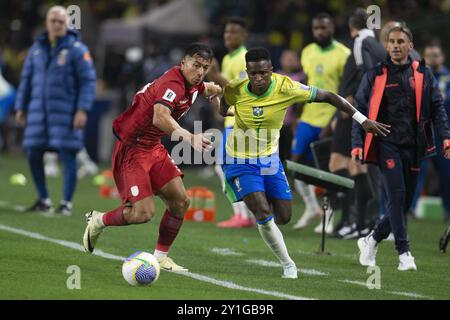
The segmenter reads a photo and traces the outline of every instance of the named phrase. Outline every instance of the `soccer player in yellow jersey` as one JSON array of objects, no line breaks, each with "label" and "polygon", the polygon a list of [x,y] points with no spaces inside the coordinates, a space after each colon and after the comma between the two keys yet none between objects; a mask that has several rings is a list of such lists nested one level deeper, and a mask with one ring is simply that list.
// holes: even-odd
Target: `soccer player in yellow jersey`
[{"label": "soccer player in yellow jersey", "polygon": [[[333,39],[334,27],[331,16],[326,13],[322,13],[315,16],[312,21],[312,29],[314,42],[306,46],[302,51],[301,60],[303,69],[306,74],[308,81],[308,85],[319,87],[334,93],[338,91],[340,82],[347,59],[350,54],[350,50],[342,44]],[[331,105],[327,103],[322,103],[319,108],[316,104],[306,103],[295,133],[292,151],[292,160],[306,164],[311,164],[313,158],[310,146],[311,142],[318,140],[321,130],[329,124],[335,113],[335,108]],[[295,229],[300,229],[306,227],[311,218],[322,213],[315,195],[314,187],[296,179],[294,183],[295,188],[302,197],[305,203],[305,211],[303,215],[294,226]],[[328,223],[328,216],[327,218],[327,233],[332,232],[332,223]],[[321,224],[316,228],[317,232],[322,230]]]},{"label": "soccer player in yellow jersey", "polygon": [[[247,77],[245,61],[245,54],[247,50],[244,44],[247,38],[247,24],[241,17],[229,17],[225,25],[224,38],[224,45],[228,50],[228,54],[223,57],[221,71],[214,65],[207,78],[223,87],[230,81],[237,78],[242,79]],[[216,225],[223,228],[241,228],[255,226],[254,218],[242,201],[233,203],[227,191],[230,189],[224,177],[223,171],[221,165],[216,165],[215,170],[221,181],[222,187],[225,193],[231,202],[233,209],[233,216],[229,219],[220,222]],[[235,121],[234,116],[226,116],[224,122],[224,127],[222,145],[222,152],[225,152],[225,145],[228,134],[232,129]]]},{"label": "soccer player in yellow jersey", "polygon": [[[282,126],[287,108],[294,103],[315,102],[327,102],[348,113],[363,126],[366,131],[385,136],[389,131],[387,126],[367,119],[343,98],[333,93],[293,81],[288,77],[274,73],[269,52],[263,48],[256,48],[248,51],[245,57],[248,79],[236,79],[230,82],[224,89],[224,102],[221,106],[221,111],[223,115],[227,114],[229,106],[234,106],[235,124],[226,144],[226,155],[223,166],[226,178],[232,189],[235,201],[243,200],[256,218],[258,229],[262,238],[279,260],[283,267],[282,278],[297,278],[297,268],[287,251],[282,234],[276,224],[287,224],[291,217],[291,192],[281,163],[278,154],[279,131]],[[318,103],[317,108],[323,107]]]}]

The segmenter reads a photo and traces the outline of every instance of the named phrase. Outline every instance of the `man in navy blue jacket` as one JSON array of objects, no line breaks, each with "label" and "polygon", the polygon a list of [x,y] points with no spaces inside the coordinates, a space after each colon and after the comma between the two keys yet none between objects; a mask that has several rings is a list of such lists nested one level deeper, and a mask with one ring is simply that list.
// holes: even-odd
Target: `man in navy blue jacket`
[{"label": "man in navy blue jacket", "polygon": [[443,151],[445,158],[450,159],[450,131],[447,121],[447,116],[437,82],[432,73],[425,65],[424,61],[413,61],[409,55],[412,45],[412,35],[408,28],[399,26],[389,30],[387,49],[389,56],[387,60],[365,74],[355,97],[357,109],[370,119],[380,121],[390,125],[390,134],[384,138],[362,132],[355,124],[352,129],[352,156],[356,159],[366,162],[378,163],[381,171],[385,194],[387,213],[368,236],[357,240],[360,253],[359,261],[364,266],[374,266],[378,243],[389,236],[389,232],[393,232],[400,262],[397,270],[417,270],[414,259],[409,250],[409,243],[407,235],[405,215],[411,205],[420,169],[420,160],[436,154],[436,148],[433,137],[433,126],[443,144]]},{"label": "man in navy blue jacket", "polygon": [[80,41],[79,35],[76,31],[68,30],[66,9],[56,5],[48,10],[46,20],[47,32],[40,35],[30,49],[22,72],[15,105],[17,122],[25,127],[24,140],[23,144],[26,150],[32,175],[39,197],[30,210],[52,212],[53,208],[46,186],[43,159],[43,154],[47,151],[57,151],[64,166],[64,179],[63,196],[58,211],[67,215],[71,213],[72,206],[71,202],[76,185],[77,176],[76,153],[83,148],[83,129],[87,120],[87,113],[90,109],[95,98],[96,76],[94,66],[87,47]]}]

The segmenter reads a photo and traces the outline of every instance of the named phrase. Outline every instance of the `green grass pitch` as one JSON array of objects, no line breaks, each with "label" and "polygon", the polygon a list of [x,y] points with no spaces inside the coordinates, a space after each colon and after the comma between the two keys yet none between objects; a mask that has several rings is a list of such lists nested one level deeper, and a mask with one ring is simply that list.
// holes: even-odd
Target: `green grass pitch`
[{"label": "green grass pitch", "polygon": [[[318,221],[303,231],[294,231],[292,225],[303,211],[303,205],[298,196],[294,196],[293,219],[288,225],[281,227],[291,256],[301,270],[298,280],[281,279],[281,268],[254,228],[235,230],[218,229],[213,223],[185,222],[170,254],[176,262],[191,269],[189,274],[181,275],[162,271],[159,280],[151,287],[130,287],[121,276],[121,258],[139,250],[152,252],[157,238],[160,217],[163,211],[162,201],[157,200],[157,217],[148,224],[135,226],[108,228],[101,237],[97,247],[104,252],[116,256],[112,259],[96,255],[89,255],[79,250],[85,226],[84,213],[91,209],[108,210],[119,206],[119,200],[100,198],[91,178],[84,179],[79,182],[74,202],[74,214],[69,217],[56,216],[50,217],[36,213],[21,213],[14,210],[15,205],[31,205],[35,198],[35,192],[25,158],[18,156],[0,157],[0,299],[218,299],[298,299],[302,298],[319,299],[450,299],[449,254],[441,254],[438,249],[438,240],[445,228],[444,223],[437,221],[409,221],[411,246],[419,271],[405,273],[397,271],[398,259],[392,242],[381,243],[377,260],[381,271],[381,289],[368,289],[366,282],[370,274],[358,264],[356,241],[327,238],[327,249],[332,255],[316,255],[312,253],[319,249],[320,237],[312,231]],[[231,211],[231,207],[222,193],[217,178],[202,179],[195,170],[185,170],[185,187],[201,185],[208,187],[216,193],[217,221],[227,218]],[[72,265],[79,266],[81,274],[81,289],[68,289],[66,283],[70,276],[66,269]],[[61,178],[48,178],[48,185],[54,203],[58,203],[61,195]],[[9,177],[14,173],[24,173],[30,182],[25,186],[10,185]]]}]

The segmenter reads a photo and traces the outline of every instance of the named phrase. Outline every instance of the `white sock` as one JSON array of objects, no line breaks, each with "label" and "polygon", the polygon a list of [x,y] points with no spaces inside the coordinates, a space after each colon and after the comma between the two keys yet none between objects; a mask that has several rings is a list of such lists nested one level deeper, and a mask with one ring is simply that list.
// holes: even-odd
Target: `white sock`
[{"label": "white sock", "polygon": [[240,215],[242,218],[247,219],[253,219],[253,215],[249,209],[247,207],[243,201],[239,201],[232,204],[234,213],[234,215]]},{"label": "white sock", "polygon": [[258,223],[258,229],[261,236],[265,242],[269,247],[278,259],[283,266],[294,264],[293,260],[291,259],[289,255],[281,232],[277,225],[276,225],[272,215],[271,219],[263,224]]},{"label": "white sock", "polygon": [[52,202],[50,198],[45,198],[40,200],[46,205],[51,206],[53,205]]},{"label": "white sock", "polygon": [[105,225],[103,221],[103,217],[105,213],[102,213],[97,216],[97,220],[100,225],[100,226],[105,227]]},{"label": "white sock", "polygon": [[314,186],[310,185],[308,185],[302,181],[295,179],[294,181],[294,185],[296,190],[302,197],[305,203],[306,208],[310,211],[314,213],[320,209],[315,193]]},{"label": "white sock", "polygon": [[166,252],[160,251],[155,249],[154,252],[154,254],[153,254],[157,259],[161,259],[167,257],[168,252]]},{"label": "white sock", "polygon": [[214,167],[215,172],[219,178],[221,183],[222,191],[225,192],[225,178],[223,170],[221,165],[216,164]]},{"label": "white sock", "polygon": [[242,207],[243,205],[242,211],[242,215],[244,218],[252,220],[254,222],[255,222],[255,218],[253,214],[247,207],[245,203],[245,202],[242,201]]}]

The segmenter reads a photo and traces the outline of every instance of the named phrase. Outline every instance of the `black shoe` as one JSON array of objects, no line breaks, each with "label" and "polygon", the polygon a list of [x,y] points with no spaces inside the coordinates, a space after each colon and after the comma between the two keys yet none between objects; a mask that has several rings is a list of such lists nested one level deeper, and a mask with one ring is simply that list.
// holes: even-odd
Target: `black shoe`
[{"label": "black shoe", "polygon": [[449,227],[441,238],[440,240],[439,247],[442,253],[445,253],[447,248],[448,243],[450,239],[450,225]]},{"label": "black shoe", "polygon": [[50,200],[47,200],[39,199],[29,208],[25,211],[43,212],[48,213],[53,213],[54,211],[54,209]]},{"label": "black shoe", "polygon": [[341,228],[337,229],[333,234],[333,237],[340,239],[344,239],[344,237],[348,234],[353,231],[354,228],[356,228],[356,225],[348,224],[344,224]]},{"label": "black shoe", "polygon": [[72,213],[72,204],[69,202],[64,202],[62,201],[56,212],[59,213],[60,213],[66,216],[70,216]]}]

